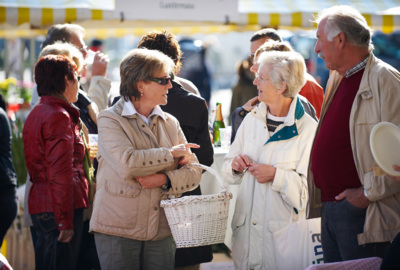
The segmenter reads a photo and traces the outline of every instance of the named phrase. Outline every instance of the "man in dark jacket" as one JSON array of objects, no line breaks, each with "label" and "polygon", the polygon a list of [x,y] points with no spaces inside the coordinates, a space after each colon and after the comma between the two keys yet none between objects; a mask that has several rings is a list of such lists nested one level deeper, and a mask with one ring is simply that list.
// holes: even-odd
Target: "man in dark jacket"
[{"label": "man in dark jacket", "polygon": [[[172,81],[173,86],[168,93],[168,102],[166,106],[161,106],[162,110],[171,114],[177,118],[184,134],[188,142],[200,145],[200,148],[191,150],[196,155],[200,163],[209,167],[213,162],[213,149],[210,138],[208,127],[208,109],[204,99],[187,91],[176,81]],[[173,73],[178,74],[181,64],[180,60],[181,54],[178,42],[173,34],[166,32],[153,31],[144,36],[138,44],[138,48],[144,48],[158,50],[167,55],[174,60],[176,67]],[[205,262],[210,262],[212,259],[212,251],[211,246],[200,246],[202,247],[182,248],[176,250],[175,263],[176,269],[199,269],[199,264]],[[194,190],[183,194],[183,196],[192,195],[201,195],[200,185]]]}]

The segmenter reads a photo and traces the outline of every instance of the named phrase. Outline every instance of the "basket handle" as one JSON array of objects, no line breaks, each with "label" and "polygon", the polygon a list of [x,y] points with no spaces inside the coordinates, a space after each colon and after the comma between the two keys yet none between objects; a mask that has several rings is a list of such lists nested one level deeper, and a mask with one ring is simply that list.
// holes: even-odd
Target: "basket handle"
[{"label": "basket handle", "polygon": [[209,172],[210,173],[214,176],[215,176],[218,181],[219,185],[220,183],[221,193],[223,193],[227,192],[227,188],[223,185],[223,182],[218,172],[213,169],[213,168],[197,163],[191,163],[190,165],[192,166],[201,168]]}]

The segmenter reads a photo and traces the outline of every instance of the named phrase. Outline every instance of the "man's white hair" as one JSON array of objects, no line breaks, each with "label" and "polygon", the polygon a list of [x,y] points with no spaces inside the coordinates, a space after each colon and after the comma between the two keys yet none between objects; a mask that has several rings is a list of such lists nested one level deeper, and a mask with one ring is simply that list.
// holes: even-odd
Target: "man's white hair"
[{"label": "man's white hair", "polygon": [[327,39],[330,41],[340,33],[343,32],[348,40],[355,46],[360,47],[366,47],[371,52],[374,47],[372,43],[372,35],[373,31],[368,25],[366,20],[361,14],[358,10],[353,7],[345,5],[338,5],[323,10],[319,13],[315,19],[315,21],[318,25],[321,21],[326,20],[326,24],[323,32],[327,35]]}]

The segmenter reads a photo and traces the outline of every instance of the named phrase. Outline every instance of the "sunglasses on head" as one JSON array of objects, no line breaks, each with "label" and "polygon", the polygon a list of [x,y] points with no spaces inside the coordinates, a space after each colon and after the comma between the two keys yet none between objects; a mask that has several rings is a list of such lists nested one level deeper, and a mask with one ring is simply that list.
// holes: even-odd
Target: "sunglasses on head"
[{"label": "sunglasses on head", "polygon": [[174,74],[172,73],[171,72],[170,77],[162,78],[149,78],[149,80],[160,84],[165,86],[166,85],[172,80],[174,80]]}]

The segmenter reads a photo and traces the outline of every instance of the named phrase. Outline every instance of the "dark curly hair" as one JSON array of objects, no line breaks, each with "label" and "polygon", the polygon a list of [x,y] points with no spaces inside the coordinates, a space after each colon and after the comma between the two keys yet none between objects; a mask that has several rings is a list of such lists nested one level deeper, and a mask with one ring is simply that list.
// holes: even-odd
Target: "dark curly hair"
[{"label": "dark curly hair", "polygon": [[77,72],[78,68],[72,60],[66,56],[62,55],[47,55],[40,58],[36,64],[34,69],[35,77],[35,81],[37,85],[37,89],[39,96],[52,95],[62,95],[65,91],[66,86],[65,81],[65,76],[69,81],[74,81],[75,79],[74,73]]},{"label": "dark curly hair", "polygon": [[182,53],[180,49],[180,46],[175,36],[167,31],[159,31],[155,30],[150,32],[146,35],[142,37],[137,47],[138,48],[146,48],[152,50],[157,50],[163,53],[168,56],[173,60],[175,64],[174,73],[178,74],[182,64],[181,61]]}]

